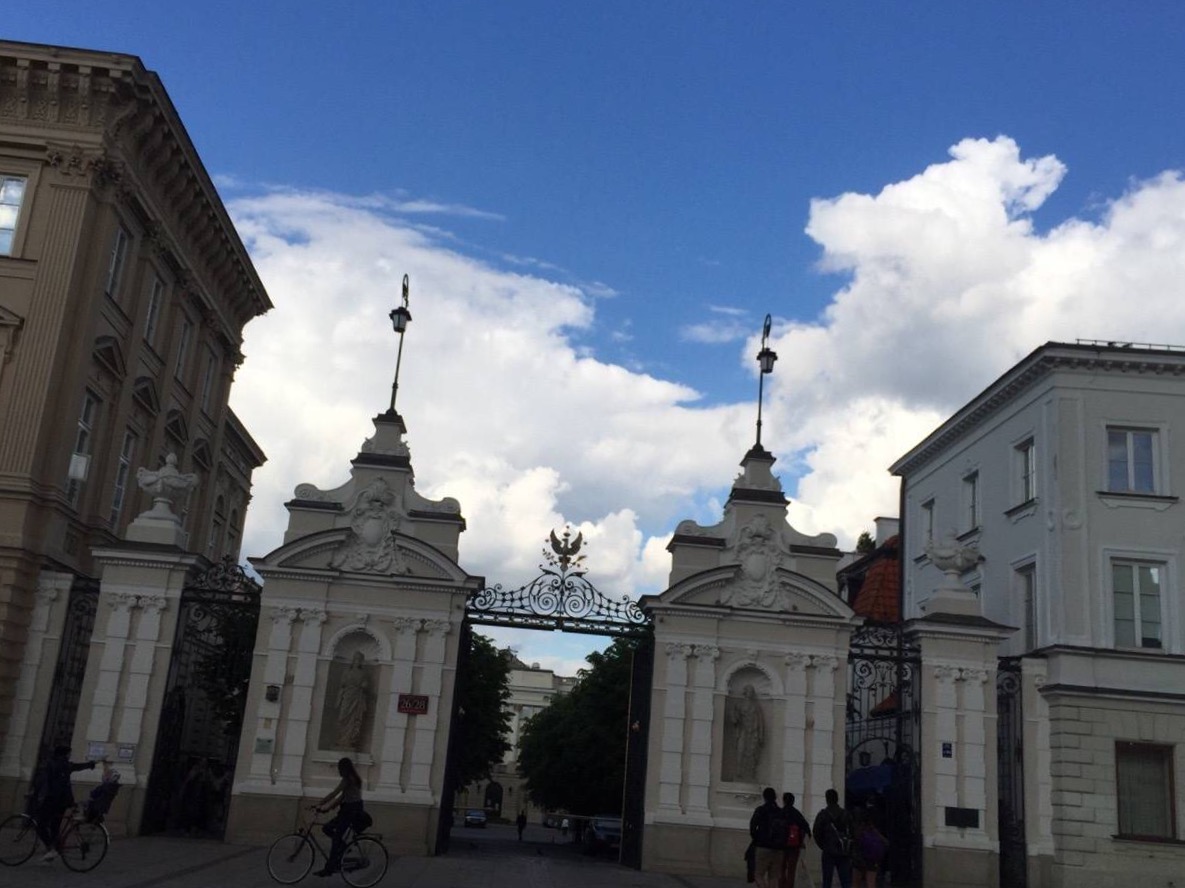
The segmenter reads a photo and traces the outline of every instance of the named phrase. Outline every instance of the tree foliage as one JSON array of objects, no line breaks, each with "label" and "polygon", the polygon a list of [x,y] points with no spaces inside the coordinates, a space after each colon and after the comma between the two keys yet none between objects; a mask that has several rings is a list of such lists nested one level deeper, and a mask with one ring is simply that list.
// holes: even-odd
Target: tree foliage
[{"label": "tree foliage", "polygon": [[519,765],[532,801],[546,809],[562,809],[579,814],[615,814],[621,811],[625,766],[626,737],[634,642],[618,638],[604,652],[594,652],[585,657],[591,667],[580,672],[577,683],[570,693],[559,697],[525,724],[520,742]]},{"label": "tree foliage", "polygon": [[868,531],[863,531],[858,537],[856,545],[856,552],[860,554],[868,554],[875,550],[876,546],[875,540]]},{"label": "tree foliage", "polygon": [[459,787],[489,777],[493,766],[502,760],[510,745],[506,739],[510,726],[510,714],[505,705],[509,698],[509,683],[510,663],[490,639],[471,631],[466,669],[459,691],[457,721],[454,727],[459,733],[459,743],[454,753]]}]

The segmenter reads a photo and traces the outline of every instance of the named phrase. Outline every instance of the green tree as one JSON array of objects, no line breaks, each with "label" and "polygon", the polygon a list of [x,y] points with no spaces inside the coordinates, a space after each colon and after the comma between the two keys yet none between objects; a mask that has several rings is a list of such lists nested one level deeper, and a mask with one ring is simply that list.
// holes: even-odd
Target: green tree
[{"label": "green tree", "polygon": [[625,766],[626,735],[633,652],[637,642],[618,638],[604,652],[594,652],[585,657],[590,667],[581,671],[576,685],[569,694],[559,697],[525,724],[520,744],[519,765],[532,801],[547,809],[562,809],[581,814],[615,814],[621,811]]},{"label": "green tree", "polygon": [[459,731],[460,742],[455,750],[458,786],[465,786],[489,777],[493,766],[502,760],[510,746],[506,739],[510,725],[510,715],[505,705],[509,698],[509,683],[510,663],[489,638],[471,631],[466,670],[459,692],[457,723],[454,729]]},{"label": "green tree", "polygon": [[856,552],[860,554],[868,554],[875,550],[876,546],[875,540],[868,531],[864,531],[859,536],[856,545]]}]

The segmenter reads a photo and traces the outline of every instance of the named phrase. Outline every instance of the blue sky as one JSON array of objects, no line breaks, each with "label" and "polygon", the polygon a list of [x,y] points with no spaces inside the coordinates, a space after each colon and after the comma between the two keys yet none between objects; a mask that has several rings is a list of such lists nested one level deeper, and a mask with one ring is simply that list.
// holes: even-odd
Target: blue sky
[{"label": "blue sky", "polygon": [[[1044,340],[1089,337],[1183,342],[1185,197],[1175,172],[1185,166],[1185,5],[1173,2],[857,3],[195,3],[185,7],[132,1],[108,8],[49,0],[5,10],[5,38],[135,53],[160,76],[241,228],[277,307],[250,327],[233,402],[272,459],[260,474],[247,539],[265,551],[278,542],[283,499],[300,480],[336,486],[389,386],[391,342],[368,338],[367,321],[391,307],[402,272],[413,274],[412,317],[400,396],[421,489],[459,498],[470,522],[461,556],[492,581],[527,579],[550,521],[580,523],[608,561],[602,585],[634,593],[662,588],[663,543],[681,517],[711,522],[752,434],[755,337],[769,311],[781,360],[770,384],[765,443],[778,455],[796,526],[850,541],[896,501],[884,466],[1019,357]],[[296,349],[329,319],[334,323],[325,351],[339,358],[291,392],[317,444],[291,449],[266,406]],[[464,356],[443,370],[438,356],[453,349]],[[1135,312],[1136,294],[1160,311]]]}]

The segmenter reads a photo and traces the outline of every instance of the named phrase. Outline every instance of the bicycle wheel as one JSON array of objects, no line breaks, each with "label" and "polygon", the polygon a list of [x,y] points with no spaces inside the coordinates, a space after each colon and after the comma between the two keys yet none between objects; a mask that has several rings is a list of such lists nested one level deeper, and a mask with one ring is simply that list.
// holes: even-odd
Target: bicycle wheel
[{"label": "bicycle wheel", "polygon": [[301,880],[311,871],[315,858],[315,852],[311,841],[302,833],[294,833],[281,837],[273,842],[268,852],[267,865],[270,876],[276,881],[286,885],[293,884]]},{"label": "bicycle wheel", "polygon": [[14,814],[0,823],[0,865],[15,866],[23,863],[31,857],[36,849],[38,840],[35,820],[23,814]]},{"label": "bicycle wheel", "polygon": [[388,865],[388,855],[384,845],[375,836],[363,835],[354,839],[346,848],[342,858],[341,875],[348,884],[357,888],[369,888],[377,883],[385,875]]},{"label": "bicycle wheel", "polygon": [[107,830],[101,823],[84,821],[80,821],[64,828],[59,844],[59,851],[62,862],[70,869],[77,872],[86,872],[97,866],[105,857],[109,844],[109,836]]}]

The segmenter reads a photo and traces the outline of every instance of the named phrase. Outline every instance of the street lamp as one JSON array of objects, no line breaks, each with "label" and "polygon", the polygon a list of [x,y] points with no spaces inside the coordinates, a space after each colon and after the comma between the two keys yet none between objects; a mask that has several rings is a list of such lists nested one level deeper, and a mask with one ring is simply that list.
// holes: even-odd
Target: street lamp
[{"label": "street lamp", "polygon": [[402,281],[402,305],[398,306],[389,313],[393,329],[399,336],[399,344],[397,356],[397,361],[392,389],[389,413],[395,413],[395,407],[401,361],[404,334],[408,324],[412,319],[409,309],[409,276],[405,274]]},{"label": "street lamp", "polygon": [[762,348],[756,357],[760,367],[759,378],[759,402],[756,429],[756,446],[759,450],[761,446],[762,413],[764,376],[771,373],[777,358],[776,352],[769,348],[767,343],[771,328],[772,320],[768,313],[764,320],[762,339]]}]

